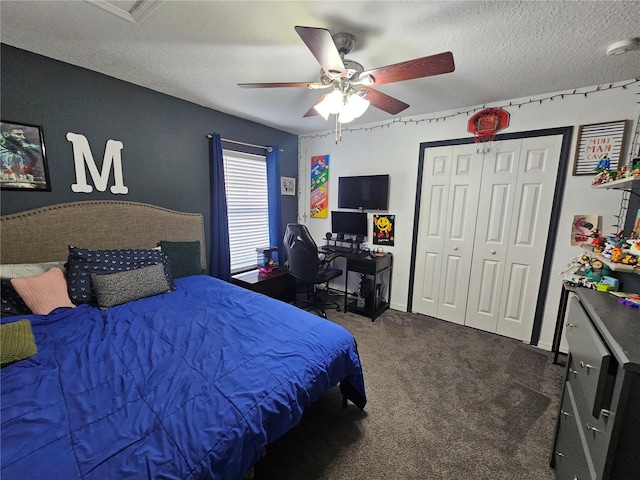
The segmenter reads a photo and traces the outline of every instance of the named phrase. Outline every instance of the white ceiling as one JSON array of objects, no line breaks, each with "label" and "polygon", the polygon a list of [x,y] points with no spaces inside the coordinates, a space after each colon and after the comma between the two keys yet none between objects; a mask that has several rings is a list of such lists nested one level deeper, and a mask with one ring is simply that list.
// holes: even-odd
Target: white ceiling
[{"label": "white ceiling", "polygon": [[[297,134],[332,130],[334,117],[325,122],[321,117],[303,118],[304,114],[323,93],[302,88],[241,89],[237,82],[303,82],[319,80],[320,67],[293,28],[297,25],[328,28],[332,33],[344,31],[357,35],[357,45],[348,57],[369,69],[451,50],[457,67],[454,73],[379,86],[379,90],[411,105],[399,115],[403,118],[463,107],[633,79],[640,76],[640,50],[616,56],[605,56],[607,45],[617,40],[640,36],[640,3],[636,1],[339,1],[104,1],[25,1],[1,0],[0,42],[99,72],[217,110]],[[392,115],[371,107],[354,125],[389,120]]]}]

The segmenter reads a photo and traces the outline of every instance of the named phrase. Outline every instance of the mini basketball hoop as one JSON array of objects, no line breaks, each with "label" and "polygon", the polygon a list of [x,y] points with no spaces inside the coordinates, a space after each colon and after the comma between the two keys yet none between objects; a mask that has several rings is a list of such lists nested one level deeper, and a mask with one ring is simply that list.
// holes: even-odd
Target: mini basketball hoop
[{"label": "mini basketball hoop", "polygon": [[478,146],[477,153],[483,155],[491,153],[494,141],[498,131],[502,130],[508,126],[510,117],[509,113],[502,109],[496,108],[489,108],[480,111],[475,114],[469,119],[468,126],[468,131],[473,134],[474,140]]}]

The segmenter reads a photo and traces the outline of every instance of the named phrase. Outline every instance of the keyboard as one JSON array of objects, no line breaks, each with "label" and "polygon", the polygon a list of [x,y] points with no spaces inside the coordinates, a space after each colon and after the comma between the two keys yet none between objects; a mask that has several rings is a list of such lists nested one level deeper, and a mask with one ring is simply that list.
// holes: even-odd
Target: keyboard
[{"label": "keyboard", "polygon": [[353,251],[352,247],[342,246],[327,246],[323,247],[323,250],[331,252],[351,252]]}]

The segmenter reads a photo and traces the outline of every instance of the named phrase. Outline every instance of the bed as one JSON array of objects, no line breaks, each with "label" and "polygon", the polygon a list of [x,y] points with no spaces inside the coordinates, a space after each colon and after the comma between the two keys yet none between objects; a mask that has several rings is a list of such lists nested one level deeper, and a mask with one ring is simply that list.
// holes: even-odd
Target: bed
[{"label": "bed", "polygon": [[[366,399],[362,369],[354,337],[341,326],[289,305],[199,273],[167,279],[169,288],[160,293],[104,307],[102,294],[93,282],[97,300],[72,307],[61,306],[48,313],[2,317],[2,327],[28,319],[38,353],[1,368],[1,478],[6,479],[51,478],[72,479],[145,478],[242,479],[260,459],[265,447],[299,423],[304,409],[337,384],[344,398],[364,409]],[[63,204],[1,217],[1,265],[64,262],[66,287],[71,299],[72,246],[92,252],[121,249],[152,250],[162,241],[197,245],[201,270],[207,268],[202,215],[182,213],[140,203],[104,201]],[[155,265],[96,276],[115,281],[149,269],[160,283],[168,271]]]}]

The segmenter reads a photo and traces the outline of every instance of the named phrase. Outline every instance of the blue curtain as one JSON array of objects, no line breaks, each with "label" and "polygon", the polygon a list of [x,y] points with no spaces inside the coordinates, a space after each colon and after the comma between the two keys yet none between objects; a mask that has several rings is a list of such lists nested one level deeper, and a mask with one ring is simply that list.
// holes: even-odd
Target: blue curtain
[{"label": "blue curtain", "polygon": [[267,168],[268,201],[270,245],[278,247],[278,262],[282,253],[283,243],[282,220],[280,173],[280,151],[278,146],[270,146],[271,151],[267,150],[266,158]]},{"label": "blue curtain", "polygon": [[226,201],[224,167],[221,138],[220,134],[214,133],[210,142],[211,158],[210,183],[211,207],[209,261],[209,275],[227,281],[231,281],[230,255],[227,202]]}]

